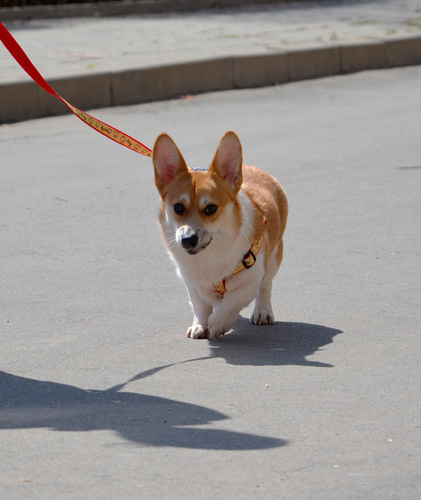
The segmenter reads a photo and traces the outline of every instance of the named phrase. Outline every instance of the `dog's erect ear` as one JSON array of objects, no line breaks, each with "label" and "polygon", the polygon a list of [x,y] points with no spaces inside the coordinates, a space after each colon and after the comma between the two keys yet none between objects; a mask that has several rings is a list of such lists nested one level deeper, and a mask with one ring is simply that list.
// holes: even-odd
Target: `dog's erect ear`
[{"label": "dog's erect ear", "polygon": [[237,193],[241,186],[242,182],[242,164],[243,160],[242,155],[242,149],[240,141],[237,135],[232,131],[228,131],[223,137],[218,147],[211,165],[210,170],[215,172],[226,181],[230,188]]},{"label": "dog's erect ear", "polygon": [[155,172],[155,183],[158,189],[161,193],[164,188],[173,181],[177,174],[184,171],[187,172],[188,168],[183,157],[175,143],[168,134],[163,133],[158,136],[154,145],[152,158]]}]

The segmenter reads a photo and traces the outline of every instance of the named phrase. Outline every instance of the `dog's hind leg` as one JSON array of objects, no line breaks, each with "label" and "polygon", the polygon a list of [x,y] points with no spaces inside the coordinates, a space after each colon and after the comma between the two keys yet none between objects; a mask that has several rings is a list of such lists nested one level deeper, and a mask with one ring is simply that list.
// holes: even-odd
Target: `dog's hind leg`
[{"label": "dog's hind leg", "polygon": [[271,303],[272,281],[269,281],[265,276],[260,287],[258,296],[256,298],[254,310],[250,318],[250,324],[261,325],[273,324],[274,316],[272,308]]},{"label": "dog's hind leg", "polygon": [[274,316],[271,303],[272,286],[272,282],[279,269],[282,260],[283,250],[282,240],[277,250],[273,252],[268,261],[267,269],[260,286],[258,295],[255,302],[254,310],[250,318],[250,324],[263,325],[273,324],[274,320]]}]

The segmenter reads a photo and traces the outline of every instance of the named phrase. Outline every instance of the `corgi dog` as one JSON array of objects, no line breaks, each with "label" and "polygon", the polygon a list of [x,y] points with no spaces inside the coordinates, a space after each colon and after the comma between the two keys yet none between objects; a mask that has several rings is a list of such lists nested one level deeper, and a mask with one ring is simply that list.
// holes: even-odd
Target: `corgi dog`
[{"label": "corgi dog", "polygon": [[242,309],[255,299],[255,306],[249,322],[256,325],[273,324],[274,318],[271,303],[272,281],[280,266],[283,255],[283,234],[286,226],[288,207],[286,195],[280,183],[269,174],[253,166],[243,164],[241,143],[237,135],[230,130],[222,138],[209,169],[189,169],[182,155],[173,140],[166,134],[159,135],[153,149],[153,161],[156,185],[162,200],[159,219],[162,234],[180,277],[184,280],[194,313],[193,322],[187,331],[187,337],[216,339],[232,328]]}]

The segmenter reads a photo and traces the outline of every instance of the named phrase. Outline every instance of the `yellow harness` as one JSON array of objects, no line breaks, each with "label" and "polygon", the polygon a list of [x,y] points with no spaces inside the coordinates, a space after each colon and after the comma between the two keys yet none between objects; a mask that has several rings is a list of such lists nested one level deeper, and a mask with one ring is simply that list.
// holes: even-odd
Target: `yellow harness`
[{"label": "yellow harness", "polygon": [[[265,218],[265,226],[263,234],[252,245],[249,250],[244,256],[230,276],[234,276],[245,269],[249,269],[255,264],[257,256],[262,246],[267,225],[267,222]],[[215,290],[222,296],[226,293],[225,278],[215,285],[214,284]]]}]

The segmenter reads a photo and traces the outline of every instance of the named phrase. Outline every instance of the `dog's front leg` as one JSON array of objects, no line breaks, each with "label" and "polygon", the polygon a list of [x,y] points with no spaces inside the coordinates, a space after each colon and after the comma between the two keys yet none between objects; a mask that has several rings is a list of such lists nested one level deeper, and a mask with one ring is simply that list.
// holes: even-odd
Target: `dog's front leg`
[{"label": "dog's front leg", "polygon": [[257,294],[257,288],[254,284],[250,286],[244,286],[231,291],[226,292],[222,300],[214,309],[214,311],[209,318],[208,326],[209,332],[209,337],[212,341],[223,335],[232,328],[242,309],[248,305],[253,300]]},{"label": "dog's front leg", "polygon": [[204,301],[195,290],[190,290],[189,288],[188,293],[189,291],[190,300],[193,310],[194,314],[193,323],[191,327],[187,330],[186,336],[193,339],[204,338],[208,338],[208,320],[213,310],[213,306]]}]

